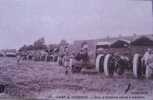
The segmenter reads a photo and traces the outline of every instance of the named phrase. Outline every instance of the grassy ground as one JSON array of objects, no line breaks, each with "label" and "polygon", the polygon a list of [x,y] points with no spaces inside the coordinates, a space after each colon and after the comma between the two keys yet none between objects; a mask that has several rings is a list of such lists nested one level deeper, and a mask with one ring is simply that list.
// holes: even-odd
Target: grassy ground
[{"label": "grassy ground", "polygon": [[[80,97],[85,99],[88,97],[100,99],[104,98],[103,96],[111,95],[112,96],[143,96],[140,100],[145,100],[143,99],[149,100],[149,98],[153,98],[152,93],[153,95],[153,81],[151,80],[141,80],[135,79],[132,77],[132,73],[128,72],[122,76],[109,77],[105,77],[103,74],[95,73],[95,72],[74,74],[70,73],[66,76],[64,72],[65,71],[63,67],[59,66],[55,63],[37,62],[28,61],[24,61],[19,64],[16,63],[16,59],[14,58],[0,58],[0,82],[3,83],[7,83],[8,85],[5,91],[6,96],[7,98],[12,97],[16,98],[17,97],[21,100],[21,99],[26,98],[26,99],[35,98],[40,99],[45,98],[54,98],[59,99],[63,98],[67,98],[63,96],[70,96],[74,99],[79,98],[79,96],[83,96],[85,97]],[[126,91],[127,89],[130,83],[130,87],[128,91]],[[0,100],[1,100],[1,97],[5,97],[5,95],[1,95],[3,96],[0,96]],[[110,98],[105,97],[109,100]],[[127,100],[126,97],[125,100]]]}]

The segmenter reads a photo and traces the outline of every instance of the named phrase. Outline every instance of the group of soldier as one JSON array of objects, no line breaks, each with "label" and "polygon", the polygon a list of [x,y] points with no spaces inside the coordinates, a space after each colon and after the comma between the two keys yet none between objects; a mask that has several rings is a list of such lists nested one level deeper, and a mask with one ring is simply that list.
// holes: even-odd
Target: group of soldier
[{"label": "group of soldier", "polygon": [[19,63],[21,61],[25,60],[30,61],[28,60],[37,61],[50,61],[55,59],[56,57],[55,56],[57,55],[53,55],[48,53],[44,51],[20,51],[18,52],[16,58],[17,56],[17,62]]},{"label": "group of soldier", "polygon": [[17,53],[17,63],[20,63],[20,61],[25,60],[31,60],[36,61],[38,59],[41,61],[43,57],[43,61],[47,61],[48,57],[49,57],[54,61],[56,57],[58,59],[56,60],[59,64],[64,66],[65,70],[65,74],[67,74],[71,71],[74,60],[75,59],[76,59],[84,63],[85,64],[87,63],[89,59],[88,52],[88,45],[87,43],[83,43],[81,46],[81,47],[78,53],[77,54],[70,51],[70,47],[69,46],[65,46],[63,47],[63,51],[61,54],[60,51],[57,53],[53,55],[49,55],[48,53],[44,51],[45,52],[38,52],[38,51],[36,52],[32,51],[34,52],[22,51]]},{"label": "group of soldier", "polygon": [[[81,47],[78,53],[76,54],[72,52],[71,53],[68,46],[66,46],[64,47],[64,51],[62,55],[58,54],[56,55],[58,59],[56,60],[59,62],[61,61],[62,64],[60,65],[63,65],[65,69],[65,74],[68,74],[71,69],[72,71],[72,67],[74,60],[75,59],[82,62],[82,64],[87,65],[88,61],[89,63],[89,59],[88,50],[89,50],[88,45],[87,43],[83,43],[81,46]],[[34,54],[35,53],[29,52],[30,53],[24,52],[19,52],[17,55],[17,60],[18,64],[21,60],[32,60],[36,58],[40,58],[40,59],[44,58],[46,62],[49,56],[53,59],[54,59],[54,56],[53,55],[48,55],[48,53],[44,52],[39,52],[39,54]],[[145,67],[146,69],[145,74],[146,72],[146,77],[149,78],[152,73],[153,67],[153,50],[149,48],[145,51],[145,52],[141,60],[146,67]],[[122,55],[124,56],[119,57],[123,60],[128,62],[129,60],[129,58],[125,55],[126,56]],[[35,57],[34,58],[33,54],[35,55]],[[36,57],[36,56],[40,56],[38,57]]]},{"label": "group of soldier", "polygon": [[87,43],[83,43],[78,53],[77,54],[72,52],[71,53],[68,46],[64,47],[64,51],[63,55],[59,57],[60,59],[59,63],[61,61],[62,61],[61,64],[63,61],[63,65],[65,69],[65,74],[67,74],[72,71],[72,66],[75,61],[74,59],[75,59],[82,62],[83,63],[87,63],[89,59],[88,52],[88,47]]}]

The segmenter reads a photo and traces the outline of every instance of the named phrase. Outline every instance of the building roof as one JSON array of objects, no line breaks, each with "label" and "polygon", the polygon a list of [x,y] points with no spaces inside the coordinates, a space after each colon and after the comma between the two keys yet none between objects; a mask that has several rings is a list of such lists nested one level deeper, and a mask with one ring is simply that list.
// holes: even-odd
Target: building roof
[{"label": "building roof", "polygon": [[112,49],[113,48],[125,48],[129,47],[130,43],[130,41],[124,40],[118,40],[114,42],[111,44]]},{"label": "building roof", "polygon": [[136,46],[153,46],[153,36],[142,36],[135,38],[131,43],[131,45]]}]

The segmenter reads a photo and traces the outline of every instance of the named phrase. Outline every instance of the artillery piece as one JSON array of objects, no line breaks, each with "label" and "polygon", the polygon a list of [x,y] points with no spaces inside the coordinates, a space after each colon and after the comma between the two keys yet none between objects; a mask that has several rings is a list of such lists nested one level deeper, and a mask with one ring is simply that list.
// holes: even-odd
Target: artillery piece
[{"label": "artillery piece", "polygon": [[129,42],[124,40],[118,40],[112,43],[106,42],[108,43],[104,42],[101,42],[97,43],[96,48],[96,70],[101,73],[104,72],[105,75],[108,76],[113,76],[114,72],[116,72],[120,75],[122,75],[124,73],[125,69],[129,69],[129,66],[131,65],[126,65],[130,63],[129,57],[128,53],[129,55]]},{"label": "artillery piece", "polygon": [[[71,61],[72,61],[70,65],[72,68],[72,72],[80,72],[82,68],[83,69],[96,69],[96,71],[101,73],[104,72],[106,76],[110,76],[109,75],[113,76],[114,71],[118,72],[120,75],[123,74],[125,69],[128,68],[130,67],[124,66],[121,65],[125,65],[123,64],[128,65],[129,62],[128,59],[124,54],[128,54],[129,48],[129,43],[126,42],[128,41],[118,40],[112,43],[108,42],[99,42],[97,43],[95,49],[96,47],[96,52],[94,52],[95,56],[96,56],[96,60],[94,60],[90,59],[92,58],[90,54],[89,55],[86,53],[79,53],[76,55],[74,57]],[[119,52],[120,53],[116,55],[117,52]],[[93,61],[95,62],[93,64],[92,60]],[[125,52],[122,52],[123,51]]]},{"label": "artillery piece", "polygon": [[132,71],[135,78],[139,78],[144,76],[146,77],[148,76],[146,72],[149,70],[147,68],[146,70],[146,66],[143,61],[142,58],[144,54],[146,49],[149,48],[153,48],[153,40],[147,37],[143,36],[142,36],[130,42],[123,40],[118,40],[112,43],[107,44],[107,46],[103,44],[99,45],[99,44],[96,45],[97,49],[96,56],[97,54],[96,61],[96,70],[101,73],[102,71],[107,76],[113,76],[114,71],[120,75],[122,75],[127,68],[128,71]]},{"label": "artillery piece", "polygon": [[142,36],[130,41],[129,41],[121,39],[122,40],[118,40],[111,42],[97,42],[96,47],[91,49],[95,49],[95,52],[91,52],[95,55],[94,61],[90,56],[91,55],[86,55],[86,53],[79,53],[73,56],[70,60],[70,65],[72,68],[72,72],[79,72],[83,69],[92,69],[97,71],[95,72],[103,73],[107,76],[113,76],[115,72],[116,73],[119,75],[121,75],[125,73],[126,71],[128,72],[132,72],[134,77],[137,78],[146,77],[148,76],[146,72],[149,70],[146,68],[145,62],[142,59],[147,48],[153,48],[153,41],[150,37],[144,36]]}]

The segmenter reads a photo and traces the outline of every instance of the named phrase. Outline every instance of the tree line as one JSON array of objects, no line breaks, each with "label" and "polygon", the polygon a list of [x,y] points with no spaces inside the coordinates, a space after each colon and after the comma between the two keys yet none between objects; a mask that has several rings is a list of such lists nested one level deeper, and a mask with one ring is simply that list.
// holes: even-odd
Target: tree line
[{"label": "tree line", "polygon": [[47,50],[51,51],[56,48],[60,48],[60,46],[69,45],[69,43],[65,40],[61,40],[59,44],[51,44],[47,45],[44,37],[40,38],[38,40],[34,41],[34,43],[30,45],[24,45],[18,49],[20,50],[18,51],[22,51],[35,50],[46,50],[47,52]]}]

